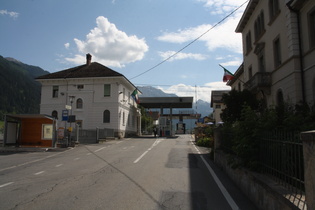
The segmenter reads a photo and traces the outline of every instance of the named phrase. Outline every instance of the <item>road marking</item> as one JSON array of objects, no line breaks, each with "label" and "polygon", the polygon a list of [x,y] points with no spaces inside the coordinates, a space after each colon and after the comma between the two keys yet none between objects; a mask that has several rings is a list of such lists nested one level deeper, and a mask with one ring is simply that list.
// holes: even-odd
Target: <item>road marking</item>
[{"label": "road marking", "polygon": [[45,172],[46,171],[41,171],[34,174],[35,175],[39,175]]},{"label": "road marking", "polygon": [[0,188],[13,184],[15,182],[11,182],[4,184],[0,185]]},{"label": "road marking", "polygon": [[93,153],[88,153],[85,155],[91,155]]},{"label": "road marking", "polygon": [[54,167],[59,167],[63,165],[64,164],[59,164]]},{"label": "road marking", "polygon": [[[203,156],[200,156],[202,160],[206,166],[208,170],[212,176],[222,193],[228,202],[230,206],[233,210],[239,210],[239,208],[224,186],[217,176],[214,171],[204,158]],[[201,153],[198,148],[197,148],[193,142],[192,140],[191,142],[196,150],[198,154],[202,154]]]},{"label": "road marking", "polygon": [[136,162],[140,161],[140,159],[142,159],[148,152],[148,150],[144,152],[139,158],[134,161],[134,163],[138,163]]},{"label": "road marking", "polygon": [[80,159],[81,158],[75,158],[74,160],[76,161]]},{"label": "road marking", "polygon": [[51,155],[46,157],[31,161],[20,164],[13,166],[8,167],[6,168],[0,169],[0,172],[3,171],[18,167],[19,167],[33,163],[37,162],[53,157],[66,152],[71,150],[75,148],[71,148],[62,152]]},{"label": "road marking", "polygon": [[154,147],[160,143],[162,141],[159,139],[157,139],[148,150],[144,152],[141,156],[134,161],[134,163],[136,163],[140,161],[149,151],[153,149],[153,147]]},{"label": "road marking", "polygon": [[107,147],[103,147],[101,148],[94,151],[94,152],[98,152],[106,148]]}]

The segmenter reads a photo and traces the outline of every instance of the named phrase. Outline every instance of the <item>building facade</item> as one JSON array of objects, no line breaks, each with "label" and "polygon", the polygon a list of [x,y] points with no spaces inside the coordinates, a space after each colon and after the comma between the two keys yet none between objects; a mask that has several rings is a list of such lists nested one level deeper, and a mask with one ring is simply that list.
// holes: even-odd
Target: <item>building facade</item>
[{"label": "building facade", "polygon": [[213,118],[215,122],[215,125],[219,126],[221,122],[222,123],[221,115],[222,111],[226,108],[226,105],[223,103],[222,98],[223,94],[227,94],[231,91],[227,90],[215,90],[217,91],[212,91],[211,96],[211,100],[210,107],[214,108],[213,109]]},{"label": "building facade", "polygon": [[279,105],[284,102],[291,104],[295,104],[303,102],[313,105],[315,100],[315,1],[307,0],[265,0],[250,0],[244,13],[235,31],[242,34],[244,62],[241,71],[236,78],[240,78],[241,83],[236,79],[230,82],[233,89],[248,89],[255,93],[258,99],[265,101],[266,107]]},{"label": "building facade", "polygon": [[41,93],[40,113],[53,116],[58,121],[58,127],[67,128],[77,125],[85,130],[97,129],[113,129],[116,137],[124,137],[128,135],[136,135],[140,134],[141,128],[141,115],[136,103],[131,96],[132,92],[137,88],[132,83],[121,74],[111,69],[96,62],[91,62],[91,55],[87,54],[87,64],[76,67],[53,73],[38,77],[37,80],[42,84]]}]

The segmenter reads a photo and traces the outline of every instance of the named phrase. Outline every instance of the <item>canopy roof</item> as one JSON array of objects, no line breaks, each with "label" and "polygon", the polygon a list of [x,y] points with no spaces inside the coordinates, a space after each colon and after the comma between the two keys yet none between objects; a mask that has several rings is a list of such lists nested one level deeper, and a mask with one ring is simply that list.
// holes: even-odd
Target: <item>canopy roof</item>
[{"label": "canopy roof", "polygon": [[194,97],[140,97],[140,105],[144,107],[145,108],[192,108],[193,98]]}]

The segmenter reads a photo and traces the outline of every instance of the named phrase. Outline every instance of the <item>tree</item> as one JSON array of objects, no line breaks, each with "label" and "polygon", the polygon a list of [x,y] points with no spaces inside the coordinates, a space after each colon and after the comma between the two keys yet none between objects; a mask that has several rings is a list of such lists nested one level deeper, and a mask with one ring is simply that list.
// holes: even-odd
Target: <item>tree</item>
[{"label": "tree", "polygon": [[226,123],[228,123],[232,124],[237,121],[240,120],[242,110],[245,105],[250,107],[254,110],[258,109],[259,102],[251,92],[247,90],[241,91],[231,90],[228,94],[224,94],[222,97],[223,102],[226,106],[221,115],[221,119]]}]

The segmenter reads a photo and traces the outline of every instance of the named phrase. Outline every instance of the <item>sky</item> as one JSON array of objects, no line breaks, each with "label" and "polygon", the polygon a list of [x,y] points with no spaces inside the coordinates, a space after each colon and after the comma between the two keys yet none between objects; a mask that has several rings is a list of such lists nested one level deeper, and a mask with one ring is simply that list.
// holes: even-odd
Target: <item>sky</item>
[{"label": "sky", "polygon": [[242,41],[241,34],[234,32],[247,4],[247,0],[1,0],[0,9],[0,55],[4,57],[11,57],[30,65],[38,66],[52,73],[85,64],[87,52],[92,55],[92,62],[98,62],[122,74],[136,86],[152,86],[160,89],[167,93],[174,93],[180,96],[193,96],[195,101],[200,99],[210,102],[211,90],[227,90],[231,88],[222,81],[223,71],[219,64],[234,73],[242,62]]}]

